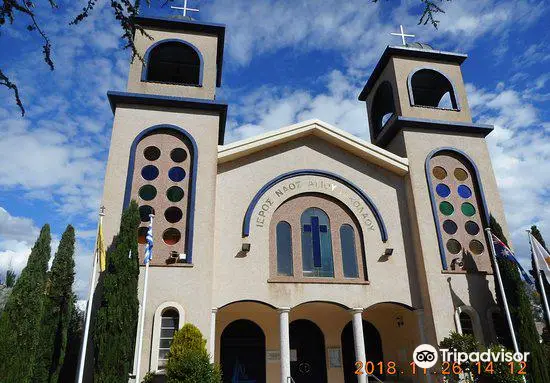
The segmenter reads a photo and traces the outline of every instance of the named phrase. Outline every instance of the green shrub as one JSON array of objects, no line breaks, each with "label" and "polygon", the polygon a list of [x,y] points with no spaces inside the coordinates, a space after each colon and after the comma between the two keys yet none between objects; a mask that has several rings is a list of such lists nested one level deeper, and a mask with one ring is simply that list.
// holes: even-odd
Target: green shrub
[{"label": "green shrub", "polygon": [[180,330],[175,333],[168,357],[166,371],[167,383],[221,383],[221,373],[219,367],[210,363],[210,358],[206,350],[206,341],[202,336],[200,330],[191,324],[185,324]]},{"label": "green shrub", "polygon": [[[521,365],[518,363],[514,363],[514,369],[515,373],[513,375],[510,370],[510,366],[508,362],[495,362],[492,364],[493,370],[487,372],[485,367],[486,363],[482,363],[481,368],[481,372],[480,376],[485,378],[483,381],[495,383],[519,383],[523,382],[522,376],[517,373],[521,369]],[[495,352],[501,351],[503,348],[505,352],[511,350],[507,350],[501,345],[490,345],[487,350]]]}]

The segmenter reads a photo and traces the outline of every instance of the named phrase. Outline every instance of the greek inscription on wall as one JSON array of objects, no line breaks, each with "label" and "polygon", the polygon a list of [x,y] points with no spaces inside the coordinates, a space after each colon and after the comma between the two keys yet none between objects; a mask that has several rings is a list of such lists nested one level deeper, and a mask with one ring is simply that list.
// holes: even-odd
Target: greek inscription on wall
[{"label": "greek inscription on wall", "polygon": [[375,227],[372,215],[369,208],[361,198],[346,187],[336,182],[319,177],[304,179],[293,179],[287,180],[275,186],[265,193],[256,208],[257,212],[255,222],[256,227],[265,227],[268,222],[266,217],[285,200],[291,196],[307,192],[321,192],[335,197],[344,202],[357,216],[364,224],[368,230],[374,231]]}]

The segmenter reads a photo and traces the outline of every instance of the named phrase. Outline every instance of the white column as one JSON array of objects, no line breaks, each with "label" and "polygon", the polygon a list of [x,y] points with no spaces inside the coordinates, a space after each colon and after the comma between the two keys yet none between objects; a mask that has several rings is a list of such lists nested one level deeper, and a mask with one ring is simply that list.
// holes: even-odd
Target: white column
[{"label": "white column", "polygon": [[279,313],[280,327],[280,352],[281,374],[281,383],[288,383],[287,380],[290,376],[290,352],[289,329],[289,314],[290,308],[286,307],[277,309]]},{"label": "white column", "polygon": [[[355,350],[356,360],[366,364],[366,354],[364,340],[363,325],[362,318],[363,308],[353,308],[351,311],[353,315],[353,319],[352,320],[353,324],[354,344]],[[368,376],[364,373],[360,375],[357,375],[359,383],[364,383],[368,382]]]},{"label": "white column", "polygon": [[215,359],[215,353],[216,337],[215,339],[216,333],[216,317],[218,309],[216,308],[212,308],[211,315],[210,332],[209,345],[209,349],[210,359],[211,363],[214,363]]},{"label": "white column", "polygon": [[[424,322],[424,310],[422,309],[416,309],[418,310],[414,310],[414,312],[417,318],[418,327],[419,331],[419,336],[420,344],[427,344],[427,339],[425,331]],[[425,377],[425,381],[432,383],[432,375],[428,373]]]}]

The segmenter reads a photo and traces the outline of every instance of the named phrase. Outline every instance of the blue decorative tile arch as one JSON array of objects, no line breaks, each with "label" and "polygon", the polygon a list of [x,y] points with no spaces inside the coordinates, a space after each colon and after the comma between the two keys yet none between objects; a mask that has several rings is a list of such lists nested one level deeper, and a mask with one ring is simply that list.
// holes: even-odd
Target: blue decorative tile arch
[{"label": "blue decorative tile arch", "polygon": [[186,237],[186,243],[187,262],[192,263],[193,245],[194,221],[195,197],[197,173],[198,153],[198,147],[192,135],[182,128],[171,124],[160,124],[148,128],[142,131],[137,135],[132,143],[130,150],[129,161],[125,189],[123,208],[124,209],[129,205],[131,198],[131,192],[133,179],[136,151],[138,143],[146,136],[160,130],[171,130],[181,134],[186,138],[191,146],[192,152],[190,154],[191,168],[189,186],[190,184],[185,239]]},{"label": "blue decorative tile arch", "polygon": [[430,162],[433,157],[442,152],[449,152],[457,154],[469,163],[475,176],[476,183],[479,191],[479,195],[481,200],[482,210],[481,212],[482,222],[485,227],[489,227],[490,217],[486,199],[481,181],[479,170],[471,157],[461,150],[451,147],[441,147],[430,152],[427,157],[425,163],[425,170],[426,174],[434,221],[438,238],[439,248],[442,265],[444,270],[447,270],[447,263],[440,225],[438,223],[438,210],[433,187],[432,184],[432,175],[430,171]]},{"label": "blue decorative tile arch", "polygon": [[303,169],[284,173],[274,178],[268,182],[258,191],[249,204],[244,218],[242,230],[242,236],[245,237],[249,236],[250,232],[250,226],[252,214],[256,206],[260,199],[271,187],[279,182],[292,177],[307,175],[315,175],[325,177],[340,182],[348,187],[358,195],[367,205],[369,207],[375,218],[379,228],[382,241],[386,242],[388,238],[386,227],[382,217],[377,207],[363,190],[348,180],[334,173],[322,170],[310,169]]}]

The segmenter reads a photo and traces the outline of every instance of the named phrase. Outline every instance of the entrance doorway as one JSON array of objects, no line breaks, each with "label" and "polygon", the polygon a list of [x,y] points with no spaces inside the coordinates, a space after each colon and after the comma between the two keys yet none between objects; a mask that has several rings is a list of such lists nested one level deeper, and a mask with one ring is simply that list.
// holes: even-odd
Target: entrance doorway
[{"label": "entrance doorway", "polygon": [[220,359],[224,383],[266,383],[265,348],[265,336],[261,328],[255,323],[249,320],[240,319],[229,324],[224,330],[221,335]]},{"label": "entrance doorway", "polygon": [[[351,320],[344,328],[341,335],[342,351],[342,355],[344,370],[345,383],[357,383],[357,378],[355,364],[357,361],[355,354],[353,327]],[[366,355],[366,361],[373,362],[375,366],[379,362],[383,361],[382,345],[380,335],[376,327],[367,321],[363,320],[363,331]],[[375,369],[373,375],[384,381],[384,375],[380,375],[378,367],[378,374]]]},{"label": "entrance doorway", "polygon": [[310,320],[299,319],[292,322],[289,329],[291,356],[291,375],[296,383],[327,383],[326,363],[324,335],[318,326]]}]

